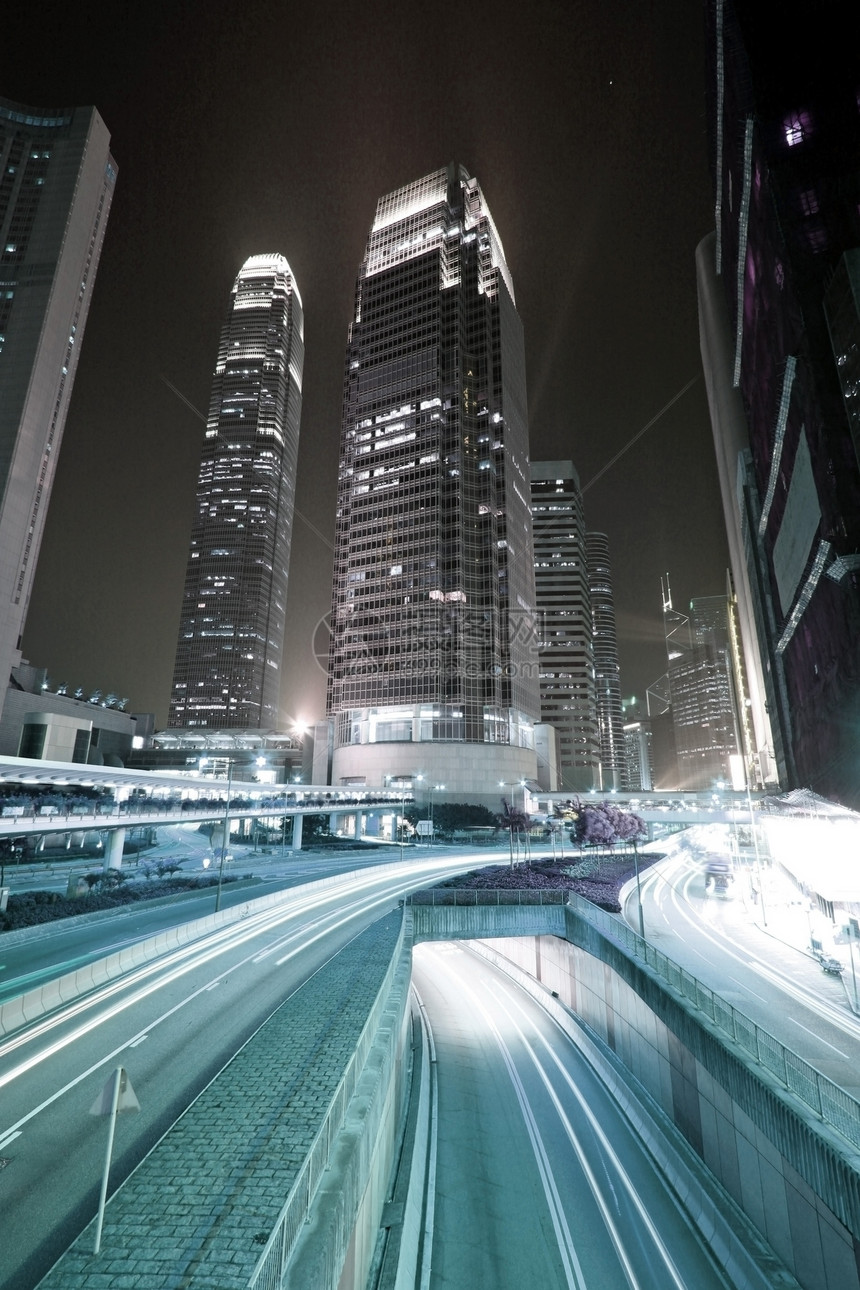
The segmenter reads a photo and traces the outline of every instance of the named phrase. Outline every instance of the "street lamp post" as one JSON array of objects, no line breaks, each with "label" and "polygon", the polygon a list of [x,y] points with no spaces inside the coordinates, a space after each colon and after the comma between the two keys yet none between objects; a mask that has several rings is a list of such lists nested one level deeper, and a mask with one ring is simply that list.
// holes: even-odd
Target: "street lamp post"
[{"label": "street lamp post", "polygon": [[638,910],[639,932],[641,939],[645,939],[643,907],[641,889],[637,840],[633,839],[635,875],[637,891]]},{"label": "street lamp post", "polygon": [[435,840],[434,829],[434,802],[433,793],[438,790],[443,792],[446,786],[443,784],[430,785],[430,839]]},{"label": "street lamp post", "polygon": [[[516,786],[522,787],[524,791],[523,816],[525,813],[525,796],[526,782],[523,778],[517,781],[498,781],[499,786],[504,788],[510,786],[512,790],[510,808],[511,813],[517,810],[516,801]],[[511,861],[511,867],[513,867],[514,856],[513,835],[513,821],[509,829]],[[523,841],[524,854],[530,858],[530,848],[528,844],[528,834]],[[519,831],[517,829],[517,840],[516,853],[519,858],[520,845]]]},{"label": "street lamp post", "polygon": [[764,881],[760,858],[759,848],[750,789],[749,780],[749,769],[745,767],[745,784],[748,807],[755,859],[756,870],[758,878],[759,898],[761,903],[762,925],[767,927],[767,918],[764,894]]},{"label": "street lamp post", "polygon": [[233,761],[228,760],[228,782],[223,827],[222,841],[217,890],[216,895],[215,912],[219,912],[221,906],[222,884],[229,834],[229,814],[232,783]]}]

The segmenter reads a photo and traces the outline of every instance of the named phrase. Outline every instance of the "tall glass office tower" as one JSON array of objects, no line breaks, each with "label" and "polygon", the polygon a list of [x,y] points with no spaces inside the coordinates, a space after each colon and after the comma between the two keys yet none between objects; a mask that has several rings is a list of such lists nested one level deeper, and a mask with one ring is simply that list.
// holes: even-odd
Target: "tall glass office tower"
[{"label": "tall glass office tower", "polygon": [[600,747],[598,728],[592,620],[582,498],[578,475],[571,461],[532,462],[531,471],[531,494],[539,634],[541,720],[558,730],[560,789],[586,791],[599,783]]},{"label": "tall glass office tower", "polygon": [[279,696],[300,420],[304,347],[302,302],[290,267],[281,254],[264,254],[248,258],[234,282],[230,310],[221,334],[198,480],[196,513],[192,529],[168,723],[171,727],[273,730],[279,725]]},{"label": "tall glass office tower", "polygon": [[334,723],[333,783],[408,784],[421,775],[427,788],[498,802],[500,783],[535,776],[534,726],[539,710],[534,624],[534,576],[529,505],[528,429],[522,331],[502,244],[478,183],[463,168],[451,164],[380,199],[358,277],[346,358],[334,572],[328,708]]},{"label": "tall glass office tower", "polygon": [[603,532],[590,532],[585,535],[591,605],[600,753],[600,782],[603,789],[621,788],[624,782],[625,756],[621,691],[613,585],[608,539]]},{"label": "tall glass office tower", "polygon": [[117,173],[109,149],[110,135],[94,107],[55,110],[29,107],[0,99],[0,693],[5,693],[11,668],[20,663],[20,644],[58,456]]}]

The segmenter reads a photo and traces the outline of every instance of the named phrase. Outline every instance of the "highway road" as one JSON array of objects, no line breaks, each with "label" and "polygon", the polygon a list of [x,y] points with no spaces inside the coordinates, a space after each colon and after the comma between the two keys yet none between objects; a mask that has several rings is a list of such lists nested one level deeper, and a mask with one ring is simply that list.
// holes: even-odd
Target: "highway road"
[{"label": "highway road", "polygon": [[[190,893],[171,904],[141,903],[120,908],[115,914],[98,921],[61,920],[47,925],[37,937],[11,943],[0,934],[0,1003],[77,967],[156,934],[165,929],[213,913],[215,906],[215,887]],[[305,852],[267,855],[239,850],[228,867],[228,876],[254,874],[259,881],[256,885],[228,882],[222,885],[221,907],[227,909],[259,896],[337,874],[346,874],[378,864],[400,864],[397,847],[373,851],[361,850],[328,854]],[[453,855],[449,849],[404,848],[405,862],[424,861],[430,856],[451,858],[461,867],[465,859],[468,868],[495,858],[496,853],[485,852]],[[49,889],[49,883],[29,875],[25,880],[30,886]],[[182,872],[200,874],[199,860],[184,865]],[[67,877],[57,879],[65,892]],[[86,912],[86,897],[81,897],[81,910]]]},{"label": "highway road", "polygon": [[95,1213],[105,1147],[105,1122],[88,1113],[117,1063],[126,1067],[141,1110],[118,1117],[111,1193],[195,1097],[278,1006],[359,931],[392,908],[406,891],[433,883],[456,867],[467,867],[462,858],[436,857],[388,865],[381,873],[347,875],[321,890],[293,887],[274,908],[249,915],[128,974],[0,1041],[0,1286],[4,1290],[30,1290]]},{"label": "highway road", "polygon": [[429,1290],[523,1290],[523,1286],[552,1290],[727,1290],[728,1286],[631,1127],[575,1045],[529,996],[505,976],[458,944],[422,944],[414,952],[414,981],[431,1026],[436,1056],[438,1115],[435,1149],[431,1148],[431,1242],[426,1242],[422,1284]]},{"label": "highway road", "polygon": [[[706,893],[704,872],[682,854],[659,862],[643,874],[642,887],[645,934],[650,942],[860,1102],[860,1019],[850,1007],[853,980],[827,976],[810,954],[780,938],[780,910],[774,905],[767,928],[759,926],[744,899],[743,884],[749,880],[743,870],[736,879],[731,899],[722,899]],[[627,922],[638,931],[636,896],[632,893],[623,912]]]}]

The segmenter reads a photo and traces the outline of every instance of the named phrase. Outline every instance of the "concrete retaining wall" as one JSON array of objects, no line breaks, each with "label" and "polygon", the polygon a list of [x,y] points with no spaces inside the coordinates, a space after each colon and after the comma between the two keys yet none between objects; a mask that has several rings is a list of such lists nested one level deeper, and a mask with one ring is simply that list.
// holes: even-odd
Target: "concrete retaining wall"
[{"label": "concrete retaining wall", "polygon": [[831,1132],[749,1060],[712,1031],[707,1022],[573,910],[566,909],[566,940],[553,935],[493,941],[495,948],[553,992],[588,1025],[646,1089],[805,1290],[860,1290],[860,1159],[839,1136]]}]

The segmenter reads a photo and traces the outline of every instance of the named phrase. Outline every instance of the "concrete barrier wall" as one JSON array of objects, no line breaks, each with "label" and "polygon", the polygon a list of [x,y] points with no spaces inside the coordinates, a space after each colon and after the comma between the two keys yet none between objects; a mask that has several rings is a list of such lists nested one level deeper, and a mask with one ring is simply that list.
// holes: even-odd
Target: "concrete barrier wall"
[{"label": "concrete barrier wall", "polygon": [[740,1051],[735,1051],[671,991],[571,909],[566,909],[566,939],[552,935],[494,940],[493,947],[553,992],[616,1054],[666,1114],[805,1290],[860,1290],[860,1160],[845,1141],[826,1127]]},{"label": "concrete barrier wall", "polygon": [[401,946],[401,958],[372,1047],[343,1125],[333,1145],[324,1179],[318,1190],[300,1240],[285,1271],[281,1290],[365,1290],[399,1145],[407,1091],[407,1045],[411,1032],[408,1003],[411,974],[411,942],[407,935]]}]

